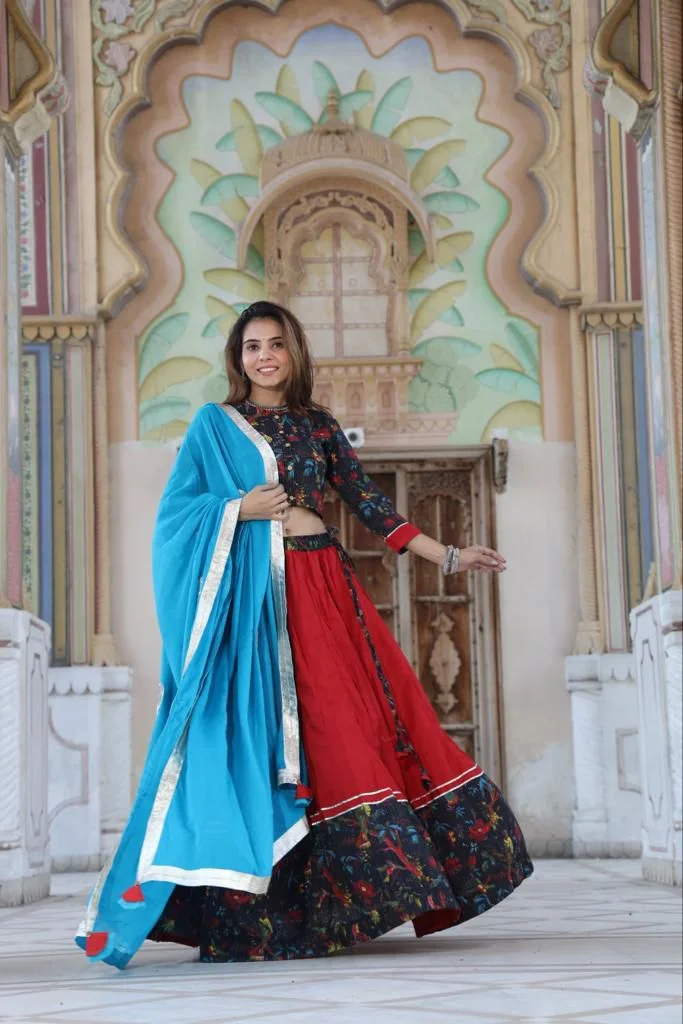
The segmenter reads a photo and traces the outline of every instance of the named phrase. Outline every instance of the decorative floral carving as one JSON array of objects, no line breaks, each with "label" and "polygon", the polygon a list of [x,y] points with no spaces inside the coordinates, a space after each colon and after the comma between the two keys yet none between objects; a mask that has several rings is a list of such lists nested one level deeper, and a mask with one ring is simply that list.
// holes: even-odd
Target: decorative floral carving
[{"label": "decorative floral carving", "polygon": [[107,44],[103,51],[102,56],[104,64],[113,69],[120,75],[124,74],[127,70],[137,51],[129,44],[118,41],[112,41]]},{"label": "decorative floral carving", "polygon": [[430,667],[432,671],[438,692],[434,701],[446,716],[458,702],[453,690],[462,664],[461,659],[452,639],[448,634],[453,630],[454,622],[444,612],[440,612],[432,624],[437,633],[430,657]]},{"label": "decorative floral carving", "polygon": [[571,0],[511,0],[514,4],[525,16],[531,22],[542,24],[546,27],[531,32],[529,39],[541,62],[545,92],[554,108],[560,108],[560,96],[555,76],[569,67],[569,50],[571,39],[571,29],[569,19]]},{"label": "decorative floral carving", "polygon": [[469,7],[473,8],[479,13],[490,15],[493,19],[505,24],[507,20],[507,14],[504,3],[500,0],[466,0]]},{"label": "decorative floral carving", "polygon": [[110,23],[114,22],[119,25],[124,25],[128,18],[134,14],[134,9],[130,0],[101,0],[99,5],[104,14],[104,19],[106,23]]},{"label": "decorative floral carving", "polygon": [[158,0],[117,0],[91,0],[91,17],[94,31],[93,58],[97,70],[96,83],[111,90],[104,106],[105,115],[111,115],[119,104],[123,93],[122,79],[137,55],[137,49],[129,43],[121,41],[125,36],[142,33],[151,18],[155,16],[155,32],[162,32],[168,21],[184,17],[195,5],[196,0],[168,0],[160,5]]},{"label": "decorative floral carving", "polygon": [[[91,13],[94,29],[93,59],[98,70],[97,84],[111,88],[111,93],[105,105],[105,112],[109,115],[114,111],[122,96],[121,78],[126,72],[136,52],[131,53],[125,66],[121,55],[115,49],[116,59],[102,60],[102,50],[107,40],[115,40],[132,33],[141,33],[153,16],[156,32],[162,32],[170,20],[182,19],[192,11],[199,0],[169,0],[165,3],[153,0],[91,0]],[[529,21],[547,26],[531,33],[529,41],[542,62],[542,74],[546,94],[554,107],[559,108],[560,99],[555,76],[569,67],[568,53],[571,37],[569,18],[571,0],[511,0]],[[493,21],[508,24],[508,14],[503,0],[466,0],[467,5],[480,16],[489,16]]]}]

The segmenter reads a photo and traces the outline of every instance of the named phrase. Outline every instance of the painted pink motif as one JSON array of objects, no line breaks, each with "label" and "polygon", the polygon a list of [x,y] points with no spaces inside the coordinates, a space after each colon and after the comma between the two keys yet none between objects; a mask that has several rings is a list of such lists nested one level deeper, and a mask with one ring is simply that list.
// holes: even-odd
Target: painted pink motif
[{"label": "painted pink motif", "polygon": [[127,70],[136,53],[135,49],[128,44],[118,41],[113,41],[108,43],[103,55],[103,62],[107,65],[115,70],[120,74],[124,74]]},{"label": "painted pink motif", "polygon": [[544,29],[537,30],[531,33],[530,40],[541,60],[547,61],[562,47],[562,30],[558,24],[554,24]]},{"label": "painted pink motif", "polygon": [[99,6],[103,12],[105,22],[123,25],[134,12],[132,4],[129,0],[102,0]]}]

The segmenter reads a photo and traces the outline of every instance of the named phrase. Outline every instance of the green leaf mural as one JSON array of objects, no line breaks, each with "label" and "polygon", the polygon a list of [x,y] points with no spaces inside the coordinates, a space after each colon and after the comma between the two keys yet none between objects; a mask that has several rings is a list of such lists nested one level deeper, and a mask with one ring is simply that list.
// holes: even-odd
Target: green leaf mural
[{"label": "green leaf mural", "polygon": [[202,396],[206,402],[223,403],[227,397],[229,388],[228,379],[225,373],[216,373],[206,382],[202,390]]},{"label": "green leaf mural", "polygon": [[256,176],[236,173],[222,176],[208,187],[201,200],[201,205],[205,206],[218,205],[224,201],[240,197],[256,198],[260,193],[259,181]]},{"label": "green leaf mural", "polygon": [[536,331],[528,325],[510,321],[506,325],[505,334],[509,347],[516,352],[527,373],[535,379],[539,380],[539,364],[536,352]]},{"label": "green leaf mural", "polygon": [[515,396],[520,399],[540,403],[541,395],[540,385],[537,381],[515,370],[503,368],[498,368],[479,371],[476,376],[479,382],[483,385]]},{"label": "green leaf mural", "polygon": [[413,147],[417,143],[431,140],[445,134],[451,127],[450,122],[440,117],[423,116],[413,118],[404,122],[391,133],[391,138],[405,148]]},{"label": "green leaf mural", "polygon": [[[192,225],[210,246],[228,259],[232,260],[236,259],[237,238],[235,230],[210,215],[194,212],[189,215]],[[265,272],[265,265],[262,255],[252,246],[248,247],[245,269],[256,276],[263,276]]]},{"label": "green leaf mural", "polygon": [[205,271],[204,276],[208,283],[216,286],[231,294],[240,296],[252,302],[265,298],[265,288],[262,281],[239,270],[228,268],[218,268]]},{"label": "green leaf mural", "polygon": [[411,342],[415,343],[438,318],[451,307],[455,299],[463,294],[466,287],[466,282],[451,282],[431,291],[419,304],[416,309],[411,321]]},{"label": "green leaf mural", "polygon": [[461,327],[465,324],[464,318],[456,306],[453,306],[443,312],[439,317],[439,321],[449,324],[450,326]]},{"label": "green leaf mural", "polygon": [[235,259],[236,253],[236,234],[233,229],[210,215],[194,212],[189,215],[193,227],[209,244],[213,248],[229,259]]},{"label": "green leaf mural", "polygon": [[[505,313],[486,279],[486,254],[508,213],[508,200],[491,182],[488,171],[505,152],[510,139],[502,129],[478,119],[482,93],[478,77],[468,70],[437,71],[424,40],[405,40],[380,57],[371,56],[359,36],[337,25],[305,30],[284,62],[261,42],[243,40],[236,48],[229,79],[191,74],[185,99],[189,124],[161,139],[164,160],[176,176],[160,206],[159,221],[184,261],[184,282],[167,314],[143,336],[140,352],[141,429],[146,439],[164,439],[181,429],[201,401],[223,401],[228,389],[222,361],[223,344],[242,309],[265,294],[264,224],[255,229],[243,271],[235,266],[240,227],[261,195],[260,178],[264,153],[292,135],[308,131],[325,119],[329,92],[338,96],[341,118],[398,142],[406,155],[412,188],[427,208],[435,235],[435,261],[427,260],[424,237],[410,216],[408,240],[411,263],[408,293],[413,353],[425,362],[410,387],[410,405],[419,412],[457,413],[454,440],[477,441],[484,431],[512,423],[527,437],[540,433],[540,379],[537,328]],[[191,409],[167,403],[189,396]],[[259,68],[259,92],[253,88],[253,68]]]},{"label": "green leaf mural", "polygon": [[188,356],[183,356],[165,360],[150,371],[140,385],[139,396],[141,402],[156,399],[174,385],[182,384],[191,380],[205,376],[211,372],[211,364],[200,358]]},{"label": "green leaf mural", "polygon": [[426,149],[417,147],[418,148],[408,148],[403,151],[410,168],[413,169],[425,153]]},{"label": "green leaf mural", "polygon": [[[367,103],[354,112],[353,116],[355,125],[366,130],[371,130],[372,120],[374,113],[374,107],[371,103]],[[367,70],[363,70],[358,76],[356,83],[356,91],[369,92],[374,97],[376,90],[375,82],[371,73]]]},{"label": "green leaf mural", "polygon": [[312,66],[312,76],[315,93],[319,103],[324,110],[327,103],[330,92],[336,93],[337,98],[341,96],[342,92],[335,77],[328,67],[320,61],[315,60]]},{"label": "green leaf mural", "polygon": [[308,131],[313,127],[314,121],[300,105],[287,97],[273,92],[257,92],[254,97],[261,107],[272,116],[291,134]]},{"label": "green leaf mural", "polygon": [[472,212],[479,209],[479,203],[470,197],[454,192],[446,192],[442,191],[426,195],[423,199],[424,203],[430,211],[447,214]]},{"label": "green leaf mural", "polygon": [[478,384],[472,371],[463,365],[447,366],[428,361],[423,366],[417,377],[410,384],[410,400],[414,407],[420,408],[424,407],[426,411],[438,414],[460,411],[476,397],[478,390]]},{"label": "green leaf mural", "polygon": [[474,236],[472,232],[457,232],[449,235],[437,241],[436,248],[436,259],[434,263],[430,262],[426,253],[422,254],[412,266],[409,277],[409,286],[413,288],[429,277],[438,268],[447,268],[460,272],[462,268],[457,256],[466,251],[473,244]]},{"label": "green leaf mural", "polygon": [[373,92],[359,90],[344,95],[340,98],[339,109],[339,115],[341,120],[348,121],[354,113],[358,111],[372,101],[373,97]]},{"label": "green leaf mural", "polygon": [[276,94],[285,98],[298,105],[301,103],[301,99],[296,77],[295,73],[290,65],[284,64],[279,70],[276,83]]},{"label": "green leaf mural", "polygon": [[208,188],[221,177],[221,172],[208,163],[194,159],[191,162],[191,171],[194,178],[204,191]]},{"label": "green leaf mural", "polygon": [[174,345],[184,336],[189,320],[189,313],[180,313],[167,316],[149,331],[141,347],[138,372],[140,381],[143,381],[154,367],[165,359]]},{"label": "green leaf mural", "polygon": [[[258,177],[263,153],[263,149],[259,132],[252,115],[240,100],[234,99],[230,106],[232,127],[235,134],[235,145],[244,171],[251,176]],[[243,196],[248,193],[240,192]]]},{"label": "green leaf mural", "polygon": [[179,397],[171,397],[155,402],[141,410],[140,419],[140,428],[143,439],[153,431],[169,426],[172,421],[184,418],[191,412],[191,402],[185,398]]},{"label": "green leaf mural", "polygon": [[525,372],[524,368],[517,358],[506,349],[494,343],[489,346],[489,351],[495,366],[514,370],[519,373],[524,374]]},{"label": "green leaf mural", "polygon": [[211,318],[202,331],[202,337],[207,338],[222,336],[227,338],[239,315],[239,311],[233,306],[225,303],[213,296],[208,296],[205,303],[207,312]]},{"label": "green leaf mural", "polygon": [[429,339],[416,345],[413,350],[413,354],[429,360],[434,363],[450,367],[455,367],[463,357],[472,357],[478,355],[481,351],[481,345],[460,337],[438,336]]},{"label": "green leaf mural", "polygon": [[459,187],[461,183],[460,180],[450,166],[446,166],[434,180],[434,184],[447,189]]},{"label": "green leaf mural", "polygon": [[529,439],[537,439],[542,429],[542,415],[540,405],[534,402],[522,401],[517,401],[506,404],[491,417],[482,431],[481,439],[482,443],[490,443],[494,430],[502,428],[513,431],[519,436]]},{"label": "green leaf mural", "polygon": [[390,136],[398,124],[403,114],[413,87],[412,77],[406,76],[395,83],[387,90],[377,104],[371,123],[371,131],[381,135]]},{"label": "green leaf mural", "polygon": [[[256,124],[256,129],[258,133],[260,141],[264,151],[274,147],[283,141],[283,136],[273,129],[267,126],[260,124]],[[239,129],[230,131],[223,136],[221,138],[216,145],[216,149],[221,152],[237,152],[237,138]]]},{"label": "green leaf mural", "polygon": [[413,169],[411,176],[411,186],[415,192],[421,193],[444,171],[451,159],[458,155],[464,150],[465,142],[457,139],[442,142],[423,153]]}]

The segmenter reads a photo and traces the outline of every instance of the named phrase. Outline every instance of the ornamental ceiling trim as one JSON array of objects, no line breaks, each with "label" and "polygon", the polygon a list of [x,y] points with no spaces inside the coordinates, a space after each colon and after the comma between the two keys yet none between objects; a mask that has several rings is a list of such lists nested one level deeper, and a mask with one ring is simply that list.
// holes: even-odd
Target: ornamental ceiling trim
[{"label": "ornamental ceiling trim", "polygon": [[[105,156],[114,172],[113,186],[107,202],[106,225],[110,236],[132,267],[103,297],[101,307],[104,317],[112,317],[143,287],[147,276],[145,263],[123,229],[122,216],[130,177],[119,152],[119,140],[127,122],[150,102],[147,86],[148,71],[156,60],[169,46],[184,44],[200,45],[212,17],[227,8],[248,6],[276,15],[287,0],[267,0],[245,5],[244,0],[136,0],[91,0],[91,12],[96,85],[107,91],[103,106],[104,121],[103,144]],[[484,37],[501,47],[513,59],[518,79],[516,95],[537,112],[543,122],[546,145],[535,164],[527,170],[542,192],[546,216],[521,257],[523,272],[535,290],[557,305],[577,304],[581,297],[545,269],[541,253],[557,222],[560,205],[557,187],[548,169],[558,151],[560,139],[560,96],[555,76],[569,67],[570,24],[569,20],[570,0],[510,0],[518,13],[513,26],[508,6],[497,0],[442,0],[440,6],[452,14],[462,36]],[[384,13],[407,6],[399,0],[373,0]],[[540,64],[542,87],[536,82],[536,63]]]}]

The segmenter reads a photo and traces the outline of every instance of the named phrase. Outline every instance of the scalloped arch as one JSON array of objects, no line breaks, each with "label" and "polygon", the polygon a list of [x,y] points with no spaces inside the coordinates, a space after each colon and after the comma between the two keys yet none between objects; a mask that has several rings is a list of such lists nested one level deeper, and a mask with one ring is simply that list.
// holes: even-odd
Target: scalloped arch
[{"label": "scalloped arch", "polygon": [[[106,225],[113,240],[131,264],[131,269],[102,299],[101,308],[105,316],[114,317],[144,286],[147,276],[144,260],[122,228],[131,175],[126,169],[120,156],[120,144],[127,125],[137,113],[151,104],[147,86],[148,72],[159,56],[170,47],[201,44],[211,19],[220,12],[234,6],[250,6],[260,11],[276,15],[288,0],[204,0],[199,3],[186,28],[169,28],[157,33],[140,52],[133,66],[131,90],[107,123],[104,133],[104,152],[114,172],[115,180],[107,206]],[[500,22],[482,15],[476,10],[487,6],[479,0],[441,0],[440,6],[452,15],[462,35],[487,38],[502,48],[512,59],[517,72],[518,84],[516,97],[524,100],[541,118],[544,128],[545,146],[538,159],[527,171],[542,192],[545,215],[541,224],[527,244],[522,257],[522,272],[534,289],[557,305],[577,303],[579,296],[540,266],[539,255],[558,218],[559,206],[558,191],[547,169],[559,147],[560,127],[558,114],[544,94],[533,84],[530,56],[525,42],[513,28],[504,21],[501,7]],[[372,0],[385,14],[404,5],[403,0]]]}]

